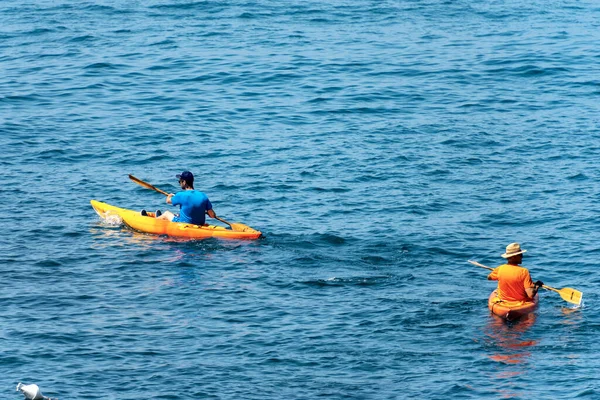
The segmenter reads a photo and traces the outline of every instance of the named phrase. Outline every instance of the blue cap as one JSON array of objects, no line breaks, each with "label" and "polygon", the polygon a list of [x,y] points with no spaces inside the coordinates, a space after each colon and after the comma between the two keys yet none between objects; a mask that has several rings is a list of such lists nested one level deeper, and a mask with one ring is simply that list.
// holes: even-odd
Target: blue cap
[{"label": "blue cap", "polygon": [[185,180],[186,182],[190,184],[193,183],[194,179],[194,178],[193,174],[189,171],[184,171],[180,174],[177,174],[176,177],[180,180]]}]

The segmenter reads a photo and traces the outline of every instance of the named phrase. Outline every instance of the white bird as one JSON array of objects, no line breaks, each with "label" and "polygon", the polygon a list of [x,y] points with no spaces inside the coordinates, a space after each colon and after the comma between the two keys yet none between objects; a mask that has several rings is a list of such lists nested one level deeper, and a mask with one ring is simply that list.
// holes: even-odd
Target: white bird
[{"label": "white bird", "polygon": [[16,388],[16,391],[21,391],[27,400],[56,400],[58,399],[53,399],[43,396],[39,388],[36,384],[25,385],[19,382]]}]

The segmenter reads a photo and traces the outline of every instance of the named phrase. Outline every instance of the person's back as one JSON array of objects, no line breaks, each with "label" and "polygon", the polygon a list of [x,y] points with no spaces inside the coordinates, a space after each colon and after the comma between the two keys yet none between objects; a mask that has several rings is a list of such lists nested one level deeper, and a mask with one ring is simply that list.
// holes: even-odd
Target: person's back
[{"label": "person's back", "polygon": [[514,265],[504,264],[496,268],[490,275],[490,280],[498,280],[498,296],[501,300],[508,301],[531,301],[526,289],[533,287],[534,285],[531,279],[529,271],[526,268]]},{"label": "person's back", "polygon": [[523,256],[526,251],[521,249],[519,243],[511,243],[506,248],[506,252],[500,256],[507,259],[507,263],[495,268],[488,276],[488,280],[498,281],[497,297],[500,301],[511,302],[522,302],[533,301],[538,290],[544,283],[538,280],[534,285],[530,276],[528,269],[520,266]]},{"label": "person's back", "polygon": [[212,209],[212,206],[206,194],[196,190],[185,190],[174,195],[171,200],[173,205],[180,205],[180,212],[179,216],[174,217],[173,222],[181,222],[190,223],[198,225],[204,225],[205,221],[205,215],[207,211]]},{"label": "person's back", "polygon": [[179,179],[179,183],[183,191],[176,193],[178,194],[168,193],[166,200],[166,204],[171,204],[176,206],[180,206],[180,212],[178,216],[167,210],[161,214],[157,211],[156,215],[158,219],[163,219],[174,222],[180,222],[189,223],[197,225],[205,225],[205,214],[207,214],[212,218],[217,218],[216,214],[213,209],[212,205],[206,194],[194,189],[194,175],[189,171],[184,171],[180,174],[175,176]]}]

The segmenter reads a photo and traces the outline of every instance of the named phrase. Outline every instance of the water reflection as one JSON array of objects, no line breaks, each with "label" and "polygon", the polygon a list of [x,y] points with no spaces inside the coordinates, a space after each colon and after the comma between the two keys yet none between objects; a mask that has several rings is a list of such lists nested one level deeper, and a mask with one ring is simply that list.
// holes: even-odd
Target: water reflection
[{"label": "water reflection", "polygon": [[579,306],[563,306],[561,307],[561,311],[564,317],[566,317],[565,319],[565,323],[570,324],[576,323],[576,322],[581,320],[582,316],[580,312],[584,305],[583,303]]},{"label": "water reflection", "polygon": [[90,228],[90,232],[94,239],[114,239],[116,240],[102,241],[94,241],[92,248],[96,248],[100,249],[109,247],[129,245],[133,245],[147,247],[161,237],[158,236],[152,236],[134,231],[122,225],[113,225],[100,222],[94,227]]},{"label": "water reflection", "polygon": [[[181,261],[191,257],[200,256],[206,258],[210,258],[211,254],[224,251],[235,250],[241,247],[250,247],[254,245],[253,241],[211,237],[201,238],[176,237],[172,236],[151,234],[137,231],[130,228],[118,221],[114,223],[105,219],[101,219],[91,227],[89,231],[96,240],[96,238],[107,239],[105,238],[117,239],[113,242],[109,241],[105,242],[95,241],[93,247],[96,248],[104,248],[114,246],[116,242],[119,245],[134,245],[145,249],[154,247],[157,243],[163,245],[160,251],[171,252],[171,258],[167,261],[174,262]],[[237,260],[243,263],[244,260]]]},{"label": "water reflection", "polygon": [[524,334],[534,325],[536,318],[536,314],[532,313],[514,322],[508,322],[496,316],[492,315],[486,328],[487,334],[493,341],[497,351],[489,356],[492,360],[509,364],[521,364],[525,363],[531,354],[529,348],[537,344],[537,340],[528,340],[523,338]]},{"label": "water reflection", "polygon": [[498,393],[500,398],[518,398],[525,397],[527,390],[522,384],[517,385],[514,379],[526,372],[529,369],[525,367],[531,356],[532,348],[538,344],[538,340],[527,338],[527,333],[534,324],[536,319],[536,314],[532,313],[514,322],[508,322],[494,315],[490,316],[489,321],[485,329],[491,352],[488,357],[501,365],[512,367],[498,369],[492,377],[492,381],[505,382],[497,388]]}]

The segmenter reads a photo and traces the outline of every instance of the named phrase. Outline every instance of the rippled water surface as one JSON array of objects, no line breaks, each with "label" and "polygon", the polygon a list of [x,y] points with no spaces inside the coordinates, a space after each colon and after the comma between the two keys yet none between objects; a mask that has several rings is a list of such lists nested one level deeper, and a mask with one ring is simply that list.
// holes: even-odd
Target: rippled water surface
[{"label": "rippled water surface", "polygon": [[[216,399],[598,398],[600,316],[598,307],[600,109],[600,7],[596,1],[286,1],[24,1],[0,1],[0,191],[5,208],[0,213],[0,399],[17,399],[16,382],[37,383],[45,395],[65,399]],[[208,194],[219,216],[260,229],[266,237],[256,241],[208,240],[191,241],[146,235],[100,220],[89,205],[90,198],[133,209],[167,209],[163,196],[131,183],[130,173],[168,192],[177,190],[176,174],[185,168],[197,174],[196,187]],[[542,292],[540,309],[528,319],[508,326],[489,315],[485,302],[494,284],[485,280],[487,272],[465,262],[471,258],[496,267],[506,245],[516,240],[529,250],[523,261],[535,278],[557,288],[572,287],[584,292],[585,307],[575,310],[554,292]]]}]

